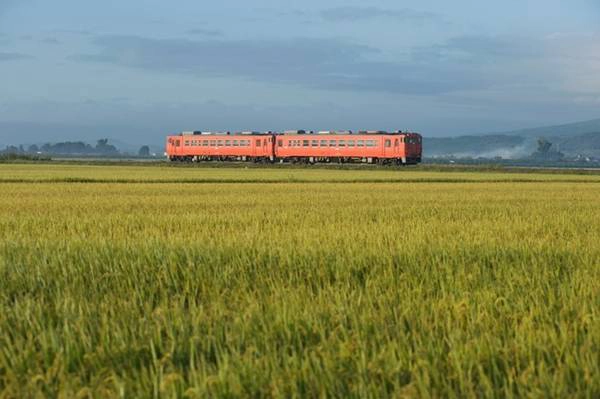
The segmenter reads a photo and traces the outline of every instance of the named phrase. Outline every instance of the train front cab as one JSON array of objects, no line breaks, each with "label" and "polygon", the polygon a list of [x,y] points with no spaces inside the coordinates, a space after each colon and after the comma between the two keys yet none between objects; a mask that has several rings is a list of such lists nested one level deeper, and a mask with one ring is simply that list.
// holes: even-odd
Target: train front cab
[{"label": "train front cab", "polygon": [[182,155],[182,136],[168,136],[166,144],[166,155],[169,160],[174,160],[178,158],[178,157]]},{"label": "train front cab", "polygon": [[422,135],[414,133],[410,133],[405,136],[405,155],[407,164],[417,164],[421,162],[422,156]]}]

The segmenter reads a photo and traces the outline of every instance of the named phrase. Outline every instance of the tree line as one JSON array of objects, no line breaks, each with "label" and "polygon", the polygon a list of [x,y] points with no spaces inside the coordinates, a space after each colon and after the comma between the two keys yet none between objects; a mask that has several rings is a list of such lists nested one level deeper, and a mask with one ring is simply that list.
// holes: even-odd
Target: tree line
[{"label": "tree line", "polygon": [[[81,141],[70,141],[54,143],[47,143],[40,146],[34,144],[26,147],[22,145],[18,146],[8,146],[0,152],[6,154],[27,154],[34,155],[39,154],[62,155],[85,155],[118,156],[123,154],[113,145],[108,143],[108,139],[98,139],[95,146]],[[150,151],[149,146],[145,145],[138,150],[138,156],[150,156]]]}]

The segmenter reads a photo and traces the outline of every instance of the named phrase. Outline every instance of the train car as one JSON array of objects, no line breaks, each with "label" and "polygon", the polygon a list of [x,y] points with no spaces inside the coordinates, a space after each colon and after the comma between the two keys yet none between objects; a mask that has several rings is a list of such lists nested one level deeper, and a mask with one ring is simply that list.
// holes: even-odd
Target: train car
[{"label": "train car", "polygon": [[414,133],[400,132],[390,133],[379,131],[375,132],[320,132],[316,134],[286,134],[276,136],[275,159],[284,161],[313,163],[320,162],[361,162],[385,164],[389,163],[404,164],[415,164],[421,161],[422,143],[421,135]]},{"label": "train car", "polygon": [[253,161],[258,162],[267,161],[316,163],[321,162],[358,162],[387,164],[391,163],[402,164],[415,164],[421,162],[422,146],[422,138],[419,134],[399,131],[392,133],[380,131],[362,131],[354,134],[350,131],[338,132],[316,132],[300,130],[275,133],[243,132],[239,133],[187,132],[167,137],[166,148],[166,155],[172,161],[194,162],[215,160],[220,161]]},{"label": "train car", "polygon": [[214,160],[224,161],[228,160],[249,161],[274,161],[274,137],[273,133],[247,132],[235,133],[190,132],[168,136],[166,144],[166,155],[172,161],[194,162]]}]

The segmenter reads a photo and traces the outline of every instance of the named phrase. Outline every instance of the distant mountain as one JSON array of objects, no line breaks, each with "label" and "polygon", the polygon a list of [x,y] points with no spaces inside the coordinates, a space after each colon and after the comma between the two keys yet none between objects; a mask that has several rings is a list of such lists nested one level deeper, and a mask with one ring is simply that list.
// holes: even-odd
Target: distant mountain
[{"label": "distant mountain", "polygon": [[555,137],[578,136],[590,133],[600,133],[600,119],[595,119],[593,120],[546,127],[524,129],[501,133],[501,134],[515,136],[542,137]]},{"label": "distant mountain", "polygon": [[512,159],[527,157],[536,150],[538,138],[544,138],[553,144],[554,148],[569,156],[575,156],[579,155],[591,157],[600,157],[600,119],[546,127],[524,129],[507,132],[453,137],[447,138],[424,138],[424,155],[429,157],[440,156],[469,157],[475,158],[480,157],[488,158],[499,157]]}]

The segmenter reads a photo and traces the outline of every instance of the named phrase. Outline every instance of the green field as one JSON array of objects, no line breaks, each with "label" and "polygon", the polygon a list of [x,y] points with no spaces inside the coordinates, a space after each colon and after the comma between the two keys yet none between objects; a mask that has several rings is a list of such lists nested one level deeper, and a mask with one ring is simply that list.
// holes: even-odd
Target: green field
[{"label": "green field", "polygon": [[235,397],[246,396],[291,397],[600,397],[600,174],[586,174],[425,171],[418,169],[355,170],[228,168],[193,168],[35,164],[0,164],[0,397]]}]

